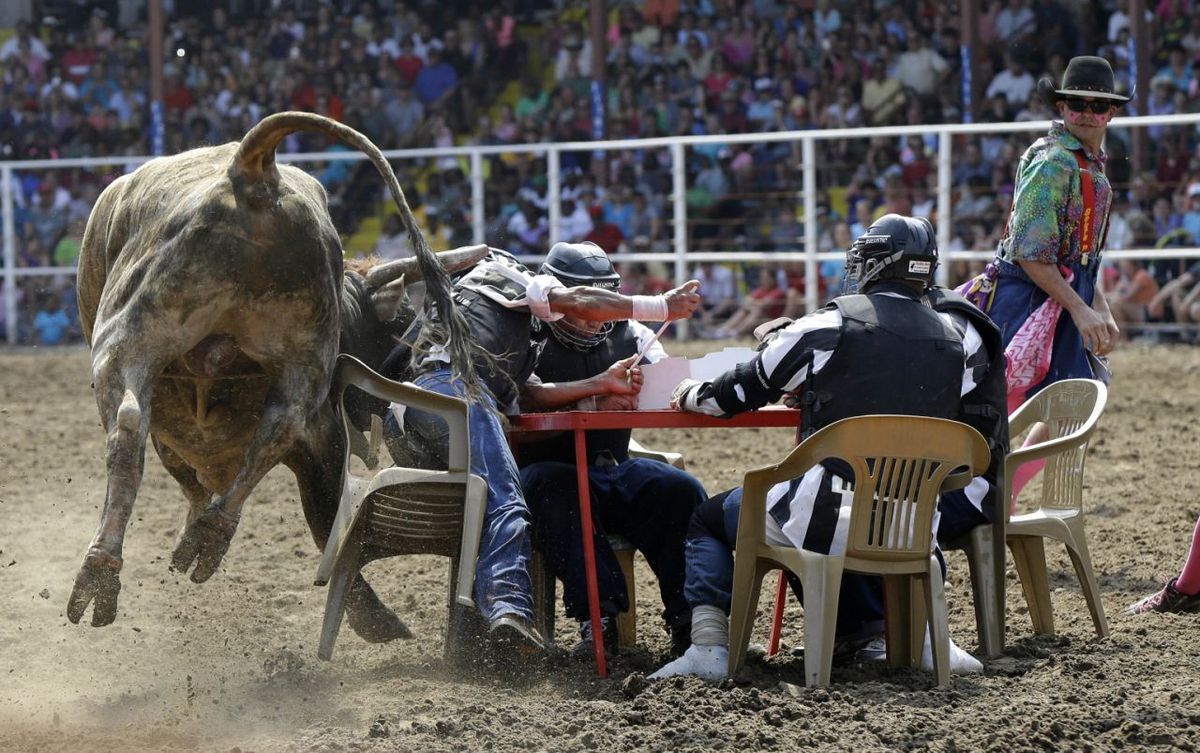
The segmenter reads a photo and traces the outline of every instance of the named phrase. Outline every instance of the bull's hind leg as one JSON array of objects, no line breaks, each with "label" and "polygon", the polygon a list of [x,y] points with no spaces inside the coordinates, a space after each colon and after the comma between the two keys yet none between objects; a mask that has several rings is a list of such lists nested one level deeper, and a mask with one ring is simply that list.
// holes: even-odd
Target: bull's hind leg
[{"label": "bull's hind leg", "polygon": [[[325,406],[321,410],[313,429],[284,461],[296,476],[305,517],[317,547],[323,550],[328,540],[340,500],[341,468],[344,450],[344,439],[340,422],[329,407]],[[346,614],[351,628],[366,641],[376,643],[412,637],[412,633],[402,620],[382,602],[360,573],[352,581],[345,602]]]},{"label": "bull's hind leg", "polygon": [[216,571],[235,534],[245,500],[269,470],[281,461],[284,455],[303,434],[320,387],[319,375],[301,366],[290,364],[284,366],[267,393],[266,405],[260,422],[247,450],[243,464],[229,489],[211,502],[199,516],[186,527],[173,553],[172,566],[180,572],[186,572],[195,564],[190,580],[197,583],[205,582]]},{"label": "bull's hind leg", "polygon": [[153,445],[164,467],[180,486],[189,504],[185,526],[192,523],[203,513],[212,497],[211,492],[200,483],[193,468],[169,447],[151,435]]},{"label": "bull's hind leg", "polygon": [[110,624],[115,620],[120,587],[119,573],[122,565],[123,539],[144,470],[145,444],[149,428],[154,368],[151,364],[141,363],[121,369],[111,352],[101,352],[94,360],[95,389],[102,421],[107,434],[106,447],[107,479],[106,498],[99,526],[77,575],[68,601],[67,616],[74,623],[78,623],[89,605],[94,603],[92,625],[98,627]]}]

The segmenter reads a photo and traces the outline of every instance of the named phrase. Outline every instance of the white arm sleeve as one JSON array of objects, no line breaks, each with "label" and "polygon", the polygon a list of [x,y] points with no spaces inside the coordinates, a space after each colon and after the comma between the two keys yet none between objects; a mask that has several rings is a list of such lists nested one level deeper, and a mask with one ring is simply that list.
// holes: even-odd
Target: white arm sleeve
[{"label": "white arm sleeve", "polygon": [[556,278],[550,275],[539,274],[532,277],[526,289],[526,302],[532,314],[543,321],[556,321],[562,318],[563,314],[550,311],[549,294],[552,289],[565,289],[565,285]]}]

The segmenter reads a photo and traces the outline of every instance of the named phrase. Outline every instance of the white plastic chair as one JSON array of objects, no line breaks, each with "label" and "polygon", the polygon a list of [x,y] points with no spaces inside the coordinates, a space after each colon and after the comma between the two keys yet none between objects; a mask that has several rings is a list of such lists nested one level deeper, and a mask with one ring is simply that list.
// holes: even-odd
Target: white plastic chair
[{"label": "white plastic chair", "polygon": [[[932,520],[940,491],[961,488],[987,468],[990,453],[983,437],[970,426],[945,419],[885,415],[848,418],[827,426],[809,437],[778,464],[750,471],[745,475],[736,547],[730,625],[729,674],[734,675],[744,662],[763,577],[769,571],[785,567],[801,577],[805,603],[805,675],[808,686],[829,684],[841,578],[844,571],[882,575],[885,583],[889,662],[894,666],[919,663],[928,622],[938,685],[949,683],[949,630],[940,566],[933,554]],[[830,459],[841,459],[853,468],[855,485],[845,553],[838,555],[817,554],[800,548],[771,546],[765,542],[766,494],[776,484],[797,478],[819,462]],[[921,586],[925,609],[912,602],[913,588]]]},{"label": "white plastic chair", "polygon": [[1073,379],[1052,383],[1010,415],[1010,434],[1015,437],[1037,423],[1047,424],[1050,439],[1012,451],[1006,461],[1006,489],[1012,490],[1015,471],[1024,463],[1045,458],[1039,507],[1032,512],[1011,516],[1006,523],[1006,539],[1013,556],[1035,633],[1052,635],[1055,631],[1045,559],[1044,538],[1059,540],[1066,546],[1091,614],[1097,635],[1105,637],[1109,631],[1086,539],[1082,498],[1085,456],[1092,436],[1106,405],[1107,389],[1103,382],[1087,379]]},{"label": "white plastic chair", "polygon": [[[347,589],[361,568],[364,549],[369,549],[373,559],[404,554],[439,554],[450,558],[450,610],[445,649],[448,656],[454,651],[452,629],[455,606],[473,607],[472,589],[486,503],[487,485],[481,477],[470,473],[470,443],[466,401],[383,378],[356,359],[342,354],[338,359],[334,388],[347,439],[343,470],[343,491],[336,517],[315,577],[315,584],[329,587],[318,653],[320,659],[330,659],[342,619]],[[346,388],[353,386],[376,397],[433,413],[446,420],[449,430],[448,470],[388,467],[367,478],[358,478],[350,472],[350,434],[356,430],[349,425],[342,402]]]}]

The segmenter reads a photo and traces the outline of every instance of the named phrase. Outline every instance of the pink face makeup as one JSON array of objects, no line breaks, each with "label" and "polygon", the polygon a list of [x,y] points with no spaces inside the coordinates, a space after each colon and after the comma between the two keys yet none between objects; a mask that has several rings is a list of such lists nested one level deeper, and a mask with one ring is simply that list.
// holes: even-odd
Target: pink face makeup
[{"label": "pink face makeup", "polygon": [[1066,122],[1072,125],[1088,127],[1098,127],[1105,126],[1111,119],[1113,115],[1113,111],[1111,108],[1106,112],[1102,114],[1097,114],[1090,111],[1080,112],[1076,112],[1071,109],[1063,107]]}]

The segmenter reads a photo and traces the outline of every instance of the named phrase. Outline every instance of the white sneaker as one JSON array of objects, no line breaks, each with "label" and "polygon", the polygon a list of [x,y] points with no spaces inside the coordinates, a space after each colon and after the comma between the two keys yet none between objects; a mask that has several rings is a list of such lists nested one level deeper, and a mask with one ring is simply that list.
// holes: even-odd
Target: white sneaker
[{"label": "white sneaker", "polygon": [[729,649],[725,646],[700,646],[692,644],[681,657],[665,665],[656,672],[650,675],[648,679],[661,679],[682,675],[693,675],[706,680],[715,681],[723,679],[727,676]]},{"label": "white sneaker", "polygon": [[[979,673],[983,671],[983,666],[980,661],[956,645],[952,638],[949,643],[950,649],[950,669],[952,674],[968,674]],[[861,661],[868,662],[886,660],[886,640],[882,637],[877,637],[855,655]],[[931,646],[927,629],[926,639],[921,658],[921,668],[926,671],[934,670]]]},{"label": "white sneaker", "polygon": [[[951,637],[949,641],[949,666],[952,674],[967,674],[982,673],[983,665],[979,660],[956,645]],[[934,668],[929,634],[927,629],[925,644],[921,659],[921,669],[932,672]]]}]

